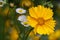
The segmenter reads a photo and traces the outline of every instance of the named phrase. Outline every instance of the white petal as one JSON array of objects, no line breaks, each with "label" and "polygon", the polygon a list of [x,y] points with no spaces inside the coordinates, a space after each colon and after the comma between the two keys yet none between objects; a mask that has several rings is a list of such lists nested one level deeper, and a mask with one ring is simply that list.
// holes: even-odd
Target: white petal
[{"label": "white petal", "polygon": [[27,20],[25,15],[22,15],[18,17],[18,20],[21,21],[26,21]]},{"label": "white petal", "polygon": [[26,10],[23,10],[22,14],[26,13]]},{"label": "white petal", "polygon": [[16,11],[17,13],[21,13],[18,11],[22,9],[21,8],[17,8]]},{"label": "white petal", "polygon": [[3,0],[0,0],[1,3]]},{"label": "white petal", "polygon": [[24,22],[22,22],[20,23],[26,27],[30,26],[28,25],[30,24],[24,24]]},{"label": "white petal", "polygon": [[0,5],[0,7],[3,7],[3,5]]}]

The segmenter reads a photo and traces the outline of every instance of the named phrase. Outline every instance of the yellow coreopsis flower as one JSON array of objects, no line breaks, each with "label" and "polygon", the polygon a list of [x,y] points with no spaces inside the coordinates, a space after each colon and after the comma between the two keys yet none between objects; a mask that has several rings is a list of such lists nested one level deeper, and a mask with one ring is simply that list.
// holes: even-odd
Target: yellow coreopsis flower
[{"label": "yellow coreopsis flower", "polygon": [[56,32],[52,33],[54,34],[49,35],[49,40],[60,40],[59,37],[60,39],[60,30],[56,30]]},{"label": "yellow coreopsis flower", "polygon": [[34,32],[40,34],[48,34],[49,36],[49,34],[54,32],[54,28],[56,23],[55,24],[55,20],[53,20],[53,16],[52,18],[53,14],[52,9],[48,8],[43,7],[45,6],[38,5],[40,6],[30,8],[29,11],[30,16],[27,16],[28,24],[32,26],[30,27],[34,27]]}]

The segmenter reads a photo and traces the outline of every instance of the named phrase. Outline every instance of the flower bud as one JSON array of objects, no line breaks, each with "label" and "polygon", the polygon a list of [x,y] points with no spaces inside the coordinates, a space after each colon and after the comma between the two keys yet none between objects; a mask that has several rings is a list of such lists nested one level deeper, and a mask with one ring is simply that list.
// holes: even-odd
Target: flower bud
[{"label": "flower bud", "polygon": [[33,2],[29,0],[22,0],[21,5],[23,7],[29,7],[33,6]]}]

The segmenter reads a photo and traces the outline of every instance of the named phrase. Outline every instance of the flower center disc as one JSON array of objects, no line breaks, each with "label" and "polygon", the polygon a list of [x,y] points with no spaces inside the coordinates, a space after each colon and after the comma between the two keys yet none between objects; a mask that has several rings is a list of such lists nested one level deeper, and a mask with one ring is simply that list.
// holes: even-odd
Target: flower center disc
[{"label": "flower center disc", "polygon": [[25,22],[23,23],[26,25],[29,23]]},{"label": "flower center disc", "polygon": [[41,25],[42,25],[46,22],[45,21],[43,18],[39,18],[38,20],[38,24]]},{"label": "flower center disc", "polygon": [[0,2],[0,6],[1,5],[4,3]]},{"label": "flower center disc", "polygon": [[19,12],[22,12],[24,10],[19,10]]}]

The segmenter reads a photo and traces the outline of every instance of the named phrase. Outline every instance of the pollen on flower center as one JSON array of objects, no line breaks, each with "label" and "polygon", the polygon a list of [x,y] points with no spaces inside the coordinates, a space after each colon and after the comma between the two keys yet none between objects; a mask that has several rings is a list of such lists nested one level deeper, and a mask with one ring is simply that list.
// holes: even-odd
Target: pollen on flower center
[{"label": "pollen on flower center", "polygon": [[24,22],[25,25],[27,25],[27,22]]},{"label": "pollen on flower center", "polygon": [[24,10],[19,10],[19,12],[22,12]]},{"label": "pollen on flower center", "polygon": [[0,2],[0,5],[2,5],[2,2]]},{"label": "pollen on flower center", "polygon": [[43,18],[39,18],[38,20],[38,24],[41,25],[42,25],[46,22],[45,21]]}]

